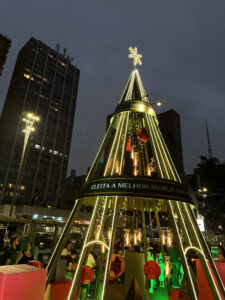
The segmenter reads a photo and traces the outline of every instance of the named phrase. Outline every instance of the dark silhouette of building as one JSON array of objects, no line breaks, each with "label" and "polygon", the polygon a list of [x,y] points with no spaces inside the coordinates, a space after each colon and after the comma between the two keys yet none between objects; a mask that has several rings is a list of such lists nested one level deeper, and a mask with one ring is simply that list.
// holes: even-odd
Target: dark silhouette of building
[{"label": "dark silhouette of building", "polygon": [[35,124],[36,130],[30,136],[25,156],[19,184],[20,188],[19,196],[16,197],[17,203],[44,206],[50,206],[57,207],[62,199],[63,187],[66,177],[74,119],[79,77],[79,69],[71,64],[72,58],[66,55],[66,48],[62,55],[59,51],[59,44],[55,51],[39,40],[31,38],[20,51],[16,63],[0,120],[0,187],[1,191],[0,203],[11,203],[14,196],[15,185],[24,139],[24,133],[21,132],[24,127],[22,120],[25,113],[30,112],[40,116],[40,121]]},{"label": "dark silhouette of building", "polygon": [[11,45],[11,40],[9,39],[5,36],[1,34],[0,35],[0,74],[1,76],[4,66],[5,62],[7,57],[8,51]]},{"label": "dark silhouette of building", "polygon": [[182,144],[181,127],[180,118],[179,114],[175,111],[174,110],[170,110],[164,112],[157,115],[159,122],[159,127],[169,151],[175,165],[178,172],[182,175],[184,174],[183,157]]},{"label": "dark silhouette of building", "polygon": [[74,204],[75,198],[76,200],[81,190],[81,188],[85,180],[86,176],[87,175],[84,175],[76,176],[76,171],[73,169],[71,169],[71,174],[66,179],[64,187],[64,200],[61,204],[60,202],[60,207],[64,209],[72,209]]}]

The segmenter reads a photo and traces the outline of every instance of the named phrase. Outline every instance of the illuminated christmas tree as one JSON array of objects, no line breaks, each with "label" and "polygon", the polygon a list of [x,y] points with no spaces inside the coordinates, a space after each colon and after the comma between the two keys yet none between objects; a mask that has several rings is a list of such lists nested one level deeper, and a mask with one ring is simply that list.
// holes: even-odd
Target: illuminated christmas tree
[{"label": "illuminated christmas tree", "polygon": [[[79,212],[82,205],[92,205],[93,209],[90,224],[86,233],[68,299],[72,300],[76,290],[79,299],[84,299],[87,292],[81,279],[81,272],[85,272],[84,266],[86,265],[89,253],[94,247],[99,247],[101,251],[98,270],[95,275],[94,293],[91,299],[107,299],[106,291],[109,286],[109,281],[115,280],[123,271],[123,266],[117,275],[114,269],[115,263],[120,264],[120,256],[112,256],[113,252],[118,219],[122,219],[125,233],[117,232],[117,237],[120,237],[122,252],[125,253],[126,267],[125,282],[123,283],[124,299],[130,299],[129,295],[132,285],[137,284],[141,299],[149,299],[149,293],[154,293],[154,287],[157,277],[161,288],[169,292],[175,288],[188,293],[191,299],[198,299],[198,293],[188,261],[190,251],[197,253],[214,299],[222,299],[225,295],[224,288],[208,248],[197,225],[193,210],[194,206],[191,198],[177,171],[170,154],[159,129],[157,117],[146,93],[136,66],[141,64],[141,55],[137,53],[137,48],[129,48],[129,56],[133,61],[134,68],[130,76],[120,101],[112,116],[106,133],[97,155],[84,183],[79,199],[76,199],[74,207],[55,250],[47,267],[48,271],[48,284],[54,271],[56,262],[60,255],[71,227]],[[139,272],[137,263],[141,256],[134,253],[128,255],[128,250],[132,250],[143,241],[143,263]],[[151,247],[159,245],[159,254],[157,258],[151,252]],[[143,281],[144,271],[144,263],[151,262],[145,265],[145,272],[149,272],[149,280]],[[130,263],[132,254],[134,258],[134,266]],[[129,215],[133,210],[134,216]],[[137,218],[141,221],[138,225]]]}]

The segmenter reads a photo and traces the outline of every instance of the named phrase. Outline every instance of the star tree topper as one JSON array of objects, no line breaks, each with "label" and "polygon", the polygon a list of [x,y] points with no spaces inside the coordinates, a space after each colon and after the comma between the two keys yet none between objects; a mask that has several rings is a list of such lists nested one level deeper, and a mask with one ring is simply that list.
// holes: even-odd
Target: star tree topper
[{"label": "star tree topper", "polygon": [[134,48],[130,47],[129,48],[130,54],[127,56],[132,59],[133,59],[133,64],[135,68],[137,64],[140,65],[142,65],[141,59],[142,57],[142,55],[137,53],[137,47]]}]

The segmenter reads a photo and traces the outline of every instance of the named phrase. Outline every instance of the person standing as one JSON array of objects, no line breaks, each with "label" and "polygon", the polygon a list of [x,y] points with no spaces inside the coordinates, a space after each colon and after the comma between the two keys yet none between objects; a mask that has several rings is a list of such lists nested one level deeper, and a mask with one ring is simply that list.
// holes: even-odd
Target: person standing
[{"label": "person standing", "polygon": [[27,264],[27,262],[32,260],[36,260],[35,254],[34,256],[32,249],[32,245],[31,242],[28,242],[26,246],[26,247],[25,251],[22,252],[18,255],[17,260],[18,264]]},{"label": "person standing", "polygon": [[95,258],[94,257],[92,253],[90,252],[88,255],[88,256],[87,260],[86,265],[92,268],[92,269],[95,268],[96,264]]},{"label": "person standing", "polygon": [[18,254],[17,246],[19,245],[19,238],[17,237],[15,237],[10,240],[11,247],[5,251],[5,252],[2,259],[2,264],[5,265],[11,265],[16,264],[16,261]]},{"label": "person standing", "polygon": [[68,240],[66,244],[64,249],[63,250],[61,254],[61,256],[71,256],[71,252],[72,242]]}]

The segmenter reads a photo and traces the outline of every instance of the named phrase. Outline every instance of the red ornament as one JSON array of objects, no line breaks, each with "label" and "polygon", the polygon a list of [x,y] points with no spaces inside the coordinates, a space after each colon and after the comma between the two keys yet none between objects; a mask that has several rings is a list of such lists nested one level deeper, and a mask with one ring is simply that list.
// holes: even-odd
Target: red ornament
[{"label": "red ornament", "polygon": [[147,278],[150,279],[156,280],[160,276],[161,270],[161,269],[158,263],[154,261],[147,261],[149,262],[145,263],[144,268],[144,273]]},{"label": "red ornament", "polygon": [[41,268],[44,269],[44,267],[41,261],[33,260],[29,261],[28,260],[27,264],[32,266],[35,267]]},{"label": "red ornament", "polygon": [[141,128],[137,131],[138,139],[143,142],[147,142],[148,141],[148,137],[147,133],[146,128]]},{"label": "red ornament", "polygon": [[111,267],[109,275],[109,280],[112,281],[117,277],[121,276],[124,273],[125,269],[125,261],[123,257],[121,255],[117,254],[112,254]]},{"label": "red ornament", "polygon": [[84,266],[81,272],[80,277],[80,281],[81,283],[86,285],[89,284],[94,280],[94,276],[95,272],[94,271],[91,267],[87,266]]},{"label": "red ornament", "polygon": [[131,151],[133,146],[133,142],[131,138],[128,138],[127,140],[126,151],[129,152]]},{"label": "red ornament", "polygon": [[185,296],[183,292],[181,290],[177,289],[173,289],[169,294],[169,300],[185,300]]}]

